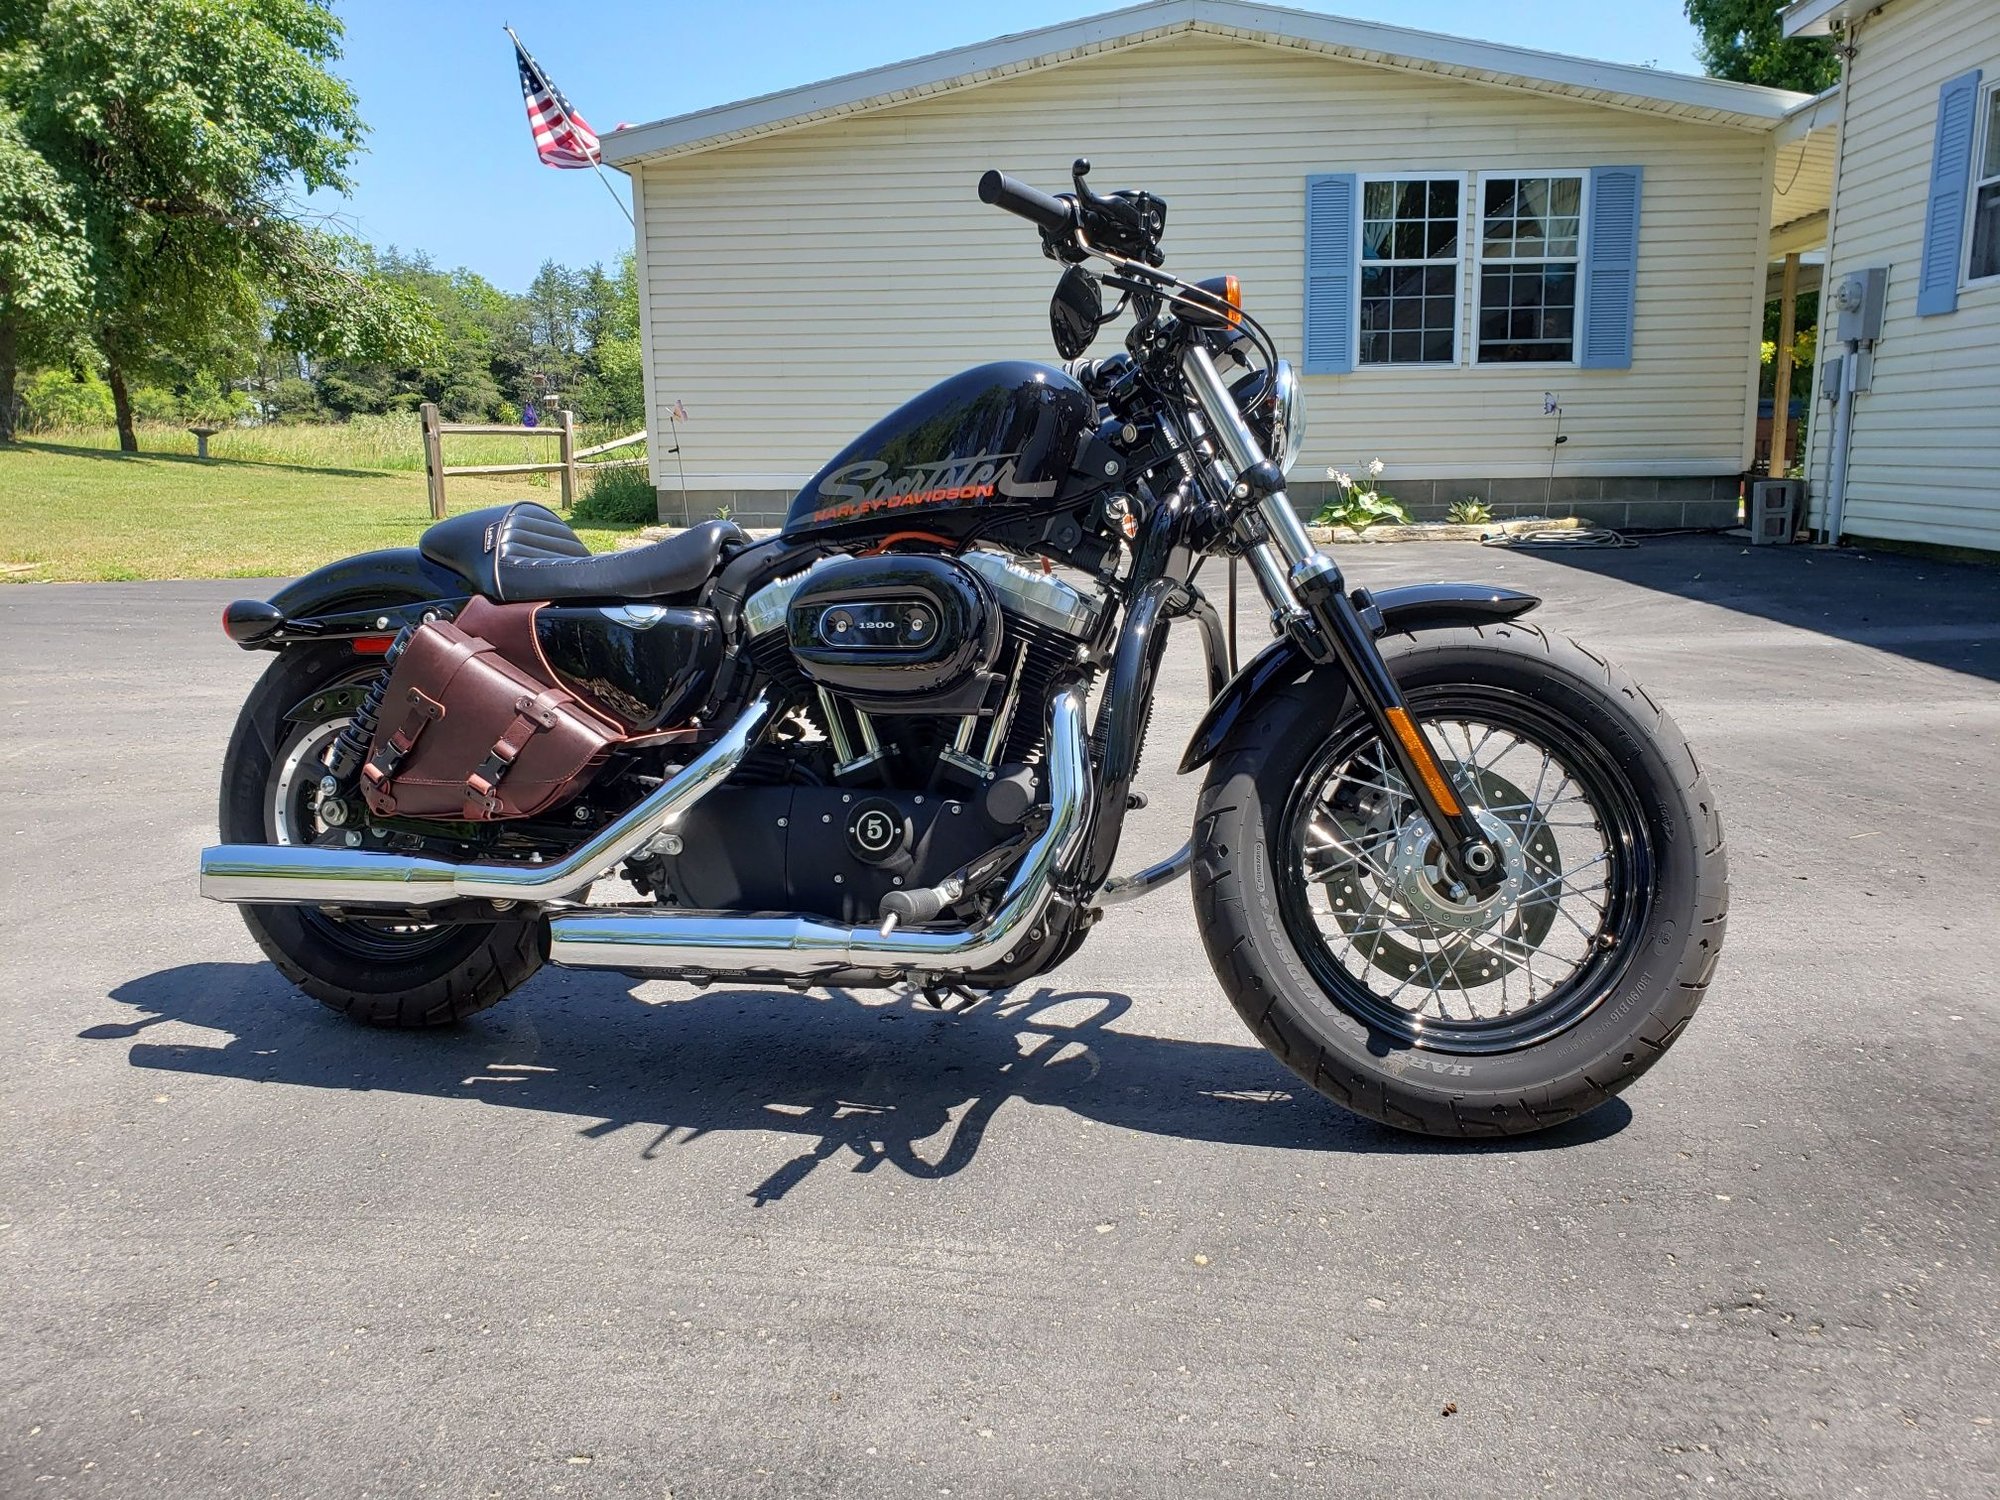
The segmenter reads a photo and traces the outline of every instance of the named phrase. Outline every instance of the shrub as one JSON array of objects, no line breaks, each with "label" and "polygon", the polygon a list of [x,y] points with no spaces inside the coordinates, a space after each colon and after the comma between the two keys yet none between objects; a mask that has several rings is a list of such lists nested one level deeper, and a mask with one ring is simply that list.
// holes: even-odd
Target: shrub
[{"label": "shrub", "polygon": [[657,497],[647,467],[642,466],[606,467],[590,475],[587,487],[574,506],[573,518],[579,521],[618,524],[653,524],[659,520]]},{"label": "shrub", "polygon": [[65,371],[45,369],[25,381],[21,390],[25,429],[34,432],[49,432],[78,427],[109,425],[115,418],[109,387],[92,373],[80,379]]},{"label": "shrub", "polygon": [[1480,525],[1491,522],[1493,517],[1490,507],[1478,497],[1469,495],[1449,506],[1448,519],[1455,524]]}]

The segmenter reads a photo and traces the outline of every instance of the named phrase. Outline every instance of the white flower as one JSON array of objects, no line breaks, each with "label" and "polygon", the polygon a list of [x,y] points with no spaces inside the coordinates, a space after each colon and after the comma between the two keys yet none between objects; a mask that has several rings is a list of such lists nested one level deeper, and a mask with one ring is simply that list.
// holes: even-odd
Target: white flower
[{"label": "white flower", "polygon": [[1343,489],[1351,488],[1353,484],[1352,478],[1346,473],[1335,468],[1330,467],[1328,471],[1329,476]]},{"label": "white flower", "polygon": [[1368,468],[1371,477],[1380,477],[1384,471],[1385,467],[1384,462],[1377,457],[1370,461]]}]

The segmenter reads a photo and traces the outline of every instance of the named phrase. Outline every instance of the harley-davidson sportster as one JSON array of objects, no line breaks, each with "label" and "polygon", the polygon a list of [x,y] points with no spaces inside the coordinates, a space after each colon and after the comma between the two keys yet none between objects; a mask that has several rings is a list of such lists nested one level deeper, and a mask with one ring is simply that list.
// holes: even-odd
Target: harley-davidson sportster
[{"label": "harley-davidson sportster", "polygon": [[[1686,740],[1637,683],[1588,649],[1522,622],[1536,597],[1480,585],[1356,590],[1305,535],[1284,488],[1304,435],[1300,387],[1229,276],[1191,283],[1161,269],[1166,204],[1145,191],[1095,192],[1078,162],[1073,192],[1054,197],[989,171],[979,197],[1035,224],[1062,272],[1051,321],[1063,366],[1003,361],[956,375],[881,420],[804,486],[778,535],[757,543],[722,519],[632,551],[593,557],[555,513],[526,502],[442,520],[414,548],[355,556],[223,614],[230,639],[276,656],[241,712],[223,767],[220,845],[201,855],[202,894],[237,904],[272,963],[309,994],[358,1021],[399,1027],[449,1023],[498,1002],[546,962],[709,983],[911,987],[953,1004],[1054,970],[1111,910],[1191,872],[1196,920],[1219,983],[1260,1040],[1313,1088],[1391,1126],[1440,1135],[1532,1132],[1598,1106],[1653,1065],[1694,1013],[1718,961],[1728,894],[1719,814]],[[1170,624],[1185,620],[1203,643],[1212,699],[1178,765],[1205,778],[1188,845],[1150,869],[1112,874]],[[1195,583],[1202,560],[1242,558],[1269,604],[1275,642],[1231,676],[1228,631]],[[1123,352],[1083,359],[1100,326],[1130,311]],[[616,905],[586,898],[616,876],[630,888]]]}]

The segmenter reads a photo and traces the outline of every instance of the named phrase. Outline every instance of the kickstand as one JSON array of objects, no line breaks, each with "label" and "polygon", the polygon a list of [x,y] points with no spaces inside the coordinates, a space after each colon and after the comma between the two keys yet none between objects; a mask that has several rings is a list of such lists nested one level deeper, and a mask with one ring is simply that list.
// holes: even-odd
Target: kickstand
[{"label": "kickstand", "polygon": [[962,985],[950,983],[924,985],[921,990],[921,997],[926,1004],[945,1014],[960,1014],[976,1006],[985,996]]}]

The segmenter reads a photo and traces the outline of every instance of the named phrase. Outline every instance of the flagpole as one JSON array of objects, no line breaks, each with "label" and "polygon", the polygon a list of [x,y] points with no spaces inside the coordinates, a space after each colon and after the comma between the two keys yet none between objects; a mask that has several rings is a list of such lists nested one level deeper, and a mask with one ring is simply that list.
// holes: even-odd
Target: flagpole
[{"label": "flagpole", "polygon": [[[503,25],[503,29],[526,59],[547,91],[551,102],[561,116],[565,125],[573,131],[575,126],[563,102],[563,97],[547,78],[539,63],[527,50],[510,25]],[[599,159],[600,153],[593,152],[590,157],[591,165],[598,178],[636,232],[636,223],[625,201],[605,175]]]}]

